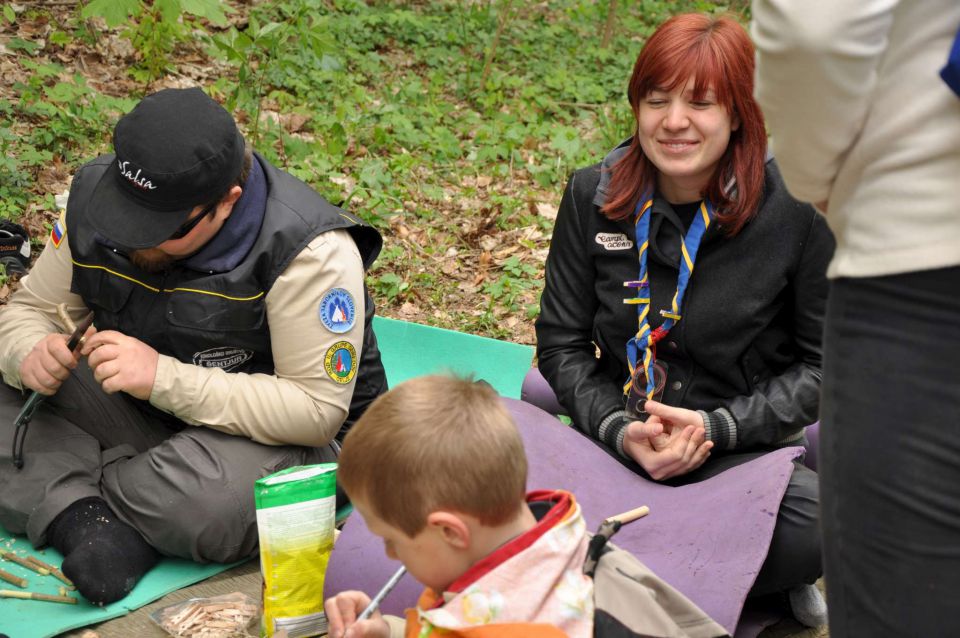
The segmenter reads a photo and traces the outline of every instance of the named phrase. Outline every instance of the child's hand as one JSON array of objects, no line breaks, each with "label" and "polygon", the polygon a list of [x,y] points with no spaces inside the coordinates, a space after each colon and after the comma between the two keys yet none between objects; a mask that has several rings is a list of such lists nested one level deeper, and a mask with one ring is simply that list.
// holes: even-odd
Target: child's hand
[{"label": "child's hand", "polygon": [[333,638],[390,638],[390,627],[377,610],[368,620],[356,622],[357,616],[364,610],[371,600],[365,593],[358,591],[345,591],[325,601],[324,607],[328,622],[328,637]]}]

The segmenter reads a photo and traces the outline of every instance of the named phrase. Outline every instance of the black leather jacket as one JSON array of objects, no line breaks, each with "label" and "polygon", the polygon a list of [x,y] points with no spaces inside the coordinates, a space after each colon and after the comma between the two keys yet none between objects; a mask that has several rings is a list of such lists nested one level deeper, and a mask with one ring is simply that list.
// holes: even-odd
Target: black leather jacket
[{"label": "black leather jacket", "polygon": [[[760,211],[735,237],[727,237],[717,223],[710,227],[703,239],[681,311],[682,319],[657,347],[657,358],[668,368],[663,403],[706,412],[705,417],[722,412],[735,423],[735,435],[717,445],[717,449],[773,446],[800,438],[803,428],[817,419],[821,373],[821,336],[827,290],[826,269],[836,244],[823,218],[812,207],[794,200],[787,192],[774,161],[768,161]],[[600,165],[576,171],[569,181],[559,209],[546,267],[546,279],[537,326],[539,368],[580,430],[616,449],[614,431],[599,436],[600,423],[624,407],[623,385],[629,375],[625,344],[637,331],[637,307],[622,303],[635,292],[622,284],[639,276],[633,222],[608,220],[594,203],[600,178]],[[657,200],[651,222],[651,247],[648,265],[652,298],[651,328],[663,322],[657,310],[668,307],[676,289],[678,249],[684,228],[668,203]]]}]

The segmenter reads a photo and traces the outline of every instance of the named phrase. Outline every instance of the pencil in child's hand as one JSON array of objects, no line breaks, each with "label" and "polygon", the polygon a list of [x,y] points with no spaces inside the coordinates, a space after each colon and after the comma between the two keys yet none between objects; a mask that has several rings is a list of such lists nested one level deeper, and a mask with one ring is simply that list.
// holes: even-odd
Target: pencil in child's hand
[{"label": "pencil in child's hand", "polygon": [[371,601],[369,605],[363,610],[356,620],[358,622],[368,619],[377,608],[382,601],[392,590],[397,584],[406,572],[406,568],[402,565],[396,573],[392,576]]}]

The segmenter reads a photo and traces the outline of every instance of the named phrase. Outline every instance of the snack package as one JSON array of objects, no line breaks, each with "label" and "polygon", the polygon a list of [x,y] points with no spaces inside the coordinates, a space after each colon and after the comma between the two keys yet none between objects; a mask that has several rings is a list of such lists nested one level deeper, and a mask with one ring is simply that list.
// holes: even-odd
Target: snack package
[{"label": "snack package", "polygon": [[262,574],[264,582],[261,636],[268,637],[282,631],[290,638],[314,636],[327,632],[327,623],[323,608],[323,591],[324,577],[334,540],[335,504],[335,463],[290,468],[255,481],[255,494]]},{"label": "snack package", "polygon": [[151,613],[148,617],[169,634],[177,638],[244,638],[254,636],[246,630],[259,613],[259,604],[244,593],[237,592],[208,598],[195,598],[160,608]]}]

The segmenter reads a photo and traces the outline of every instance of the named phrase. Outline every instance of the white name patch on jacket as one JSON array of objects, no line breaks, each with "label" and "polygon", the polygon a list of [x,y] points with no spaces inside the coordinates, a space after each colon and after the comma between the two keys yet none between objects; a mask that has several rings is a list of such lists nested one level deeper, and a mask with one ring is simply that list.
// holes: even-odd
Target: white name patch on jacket
[{"label": "white name patch on jacket", "polygon": [[607,251],[618,250],[626,250],[632,248],[635,244],[624,233],[597,233],[595,238],[596,242],[604,247]]}]

